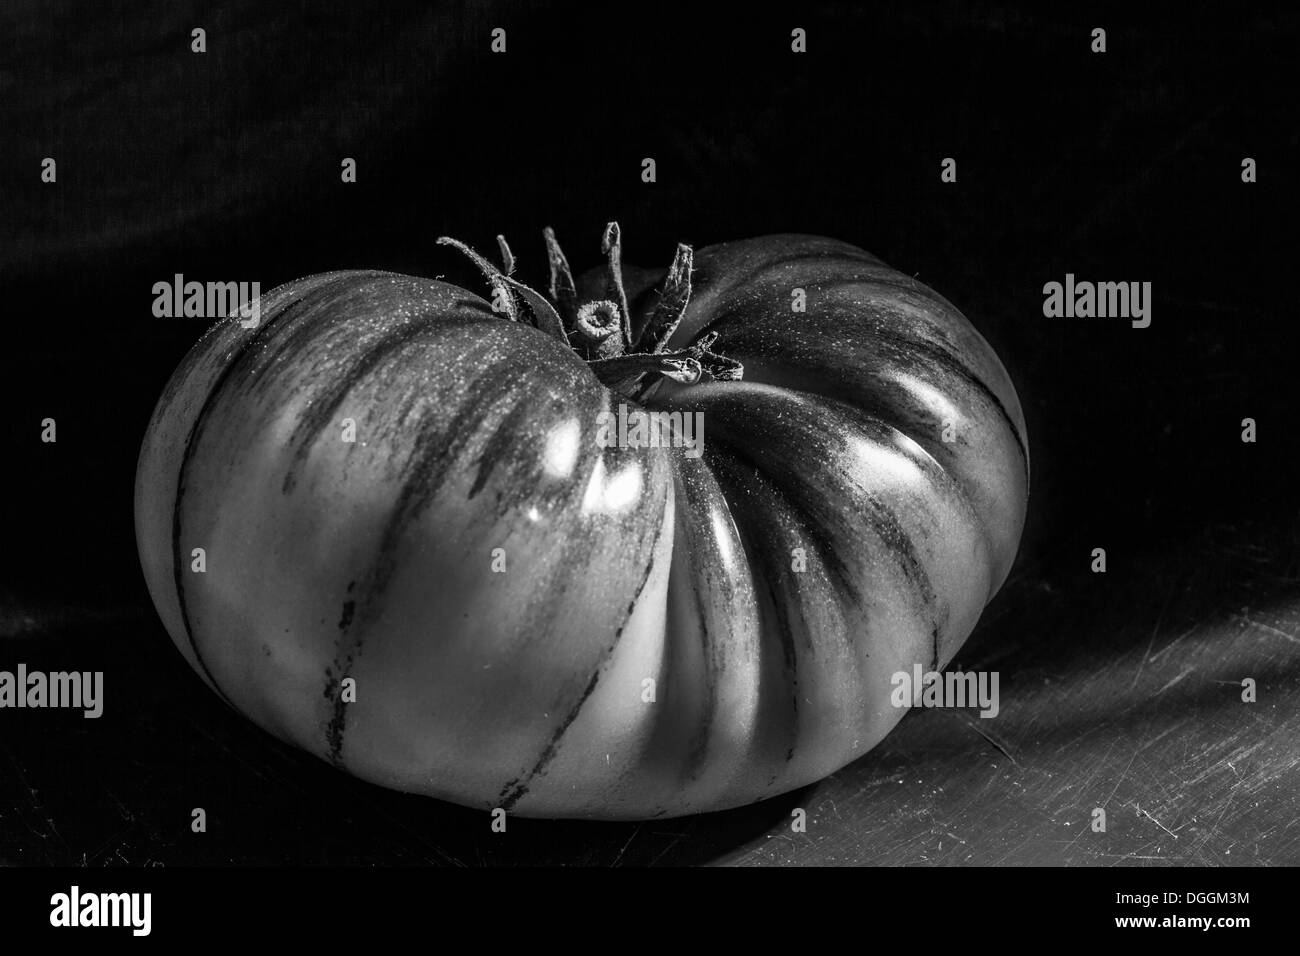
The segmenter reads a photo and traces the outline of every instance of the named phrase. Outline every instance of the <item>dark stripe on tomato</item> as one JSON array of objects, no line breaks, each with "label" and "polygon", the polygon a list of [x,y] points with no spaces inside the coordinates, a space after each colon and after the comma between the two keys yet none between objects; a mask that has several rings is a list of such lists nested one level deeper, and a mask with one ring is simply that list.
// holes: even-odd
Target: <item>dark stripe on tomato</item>
[{"label": "dark stripe on tomato", "polygon": [[[324,696],[332,702],[332,713],[326,728],[326,745],[329,760],[337,765],[341,760],[346,730],[346,705],[338,690],[362,653],[365,631],[395,571],[400,542],[412,522],[439,491],[466,447],[485,424],[497,419],[501,428],[517,430],[518,424],[528,413],[528,408],[514,392],[500,392],[497,375],[521,375],[530,365],[522,359],[492,365],[493,376],[483,376],[465,385],[470,390],[449,422],[435,415],[422,422],[412,452],[403,468],[403,482],[384,526],[373,562],[359,589],[356,612],[340,630],[331,664],[326,667]],[[467,368],[483,368],[492,342],[476,342],[477,349],[466,356]]]},{"label": "dark stripe on tomato", "polygon": [[524,411],[521,406],[515,414],[502,421],[485,443],[482,450],[474,462],[477,468],[475,478],[467,495],[467,499],[474,499],[486,485],[490,477],[498,465],[508,461],[513,455],[520,438],[520,426]]},{"label": "dark stripe on tomato", "polygon": [[[715,436],[715,445],[723,446],[736,460],[754,468],[754,479],[760,482],[773,510],[782,510],[797,529],[799,546],[806,546],[827,573],[827,577],[853,602],[860,605],[864,602],[864,596],[834,540],[833,532],[827,529],[819,516],[800,501],[797,492],[792,495],[777,481],[774,475],[763,471],[760,461],[746,455],[743,448]],[[782,559],[773,566],[787,579],[785,557],[788,550],[782,546],[774,549],[782,554]],[[805,642],[810,652],[816,653],[811,634],[807,634]],[[799,590],[798,578],[787,578],[795,591]],[[734,497],[738,500],[747,500],[743,494]],[[732,501],[732,514],[736,515],[735,503]],[[709,463],[716,468],[716,460]],[[773,545],[783,545],[774,540]]]},{"label": "dark stripe on tomato", "polygon": [[717,650],[697,588],[692,584],[692,591],[695,597],[696,611],[700,624],[703,649],[704,672],[701,678],[705,693],[700,720],[695,732],[682,769],[682,777],[688,782],[696,779],[703,768],[717,708],[717,692],[716,685],[719,669],[716,658]]},{"label": "dark stripe on tomato", "polygon": [[[712,407],[727,412],[721,426],[714,424],[710,444],[723,446],[735,460],[749,466],[766,481],[775,496],[808,539],[822,563],[854,601],[861,606],[866,600],[837,543],[837,536],[859,539],[856,524],[849,521],[839,503],[811,490],[802,475],[800,462],[808,450],[780,445],[779,439],[796,433],[778,429],[767,434],[765,442],[756,441],[756,435],[743,431],[735,425],[747,426],[756,407],[751,399],[748,414],[739,394],[733,401],[715,402]],[[866,493],[852,497],[854,506],[866,511],[866,524],[884,542],[907,581],[927,607],[933,606],[935,594],[929,574],[911,539],[892,509],[876,495]],[[850,418],[851,424],[840,422],[840,432],[857,425],[868,427],[867,435],[888,428],[847,403],[790,389],[780,389],[791,401],[790,411],[812,410],[820,421],[809,424],[827,424],[830,418]],[[828,427],[803,433],[815,441],[818,434],[829,435],[835,430]],[[828,438],[825,447],[811,451],[825,453],[835,450]],[[763,409],[766,414],[782,414],[779,407]]]},{"label": "dark stripe on tomato", "polygon": [[[697,574],[691,573],[690,589],[695,605],[695,613],[700,625],[703,663],[704,672],[701,679],[705,694],[700,719],[693,736],[682,769],[682,777],[685,782],[695,781],[703,767],[717,706],[717,694],[716,683],[719,671],[716,643],[710,630],[706,611],[699,590]],[[707,559],[711,564],[714,560],[711,554]],[[672,641],[668,639],[665,646],[671,646]]]},{"label": "dark stripe on tomato", "polygon": [[[784,759],[787,763],[792,760],[799,737],[799,699],[798,658],[789,615],[789,603],[781,600],[771,574],[763,575],[778,627],[778,633],[783,654],[783,670],[788,686],[790,707],[789,712],[790,740]],[[808,630],[805,620],[804,631]]]},{"label": "dark stripe on tomato", "polygon": [[[784,541],[780,540],[780,527],[772,528],[775,514],[782,513],[803,532],[807,523],[768,477],[755,469],[742,467],[731,448],[721,453],[715,445],[706,453],[706,460],[724,493],[754,585],[753,590],[756,600],[760,594],[765,595],[771,612],[765,616],[759,608],[760,650],[763,645],[763,620],[775,621],[777,642],[781,653],[781,674],[788,706],[782,710],[763,708],[772,716],[785,716],[781,723],[786,743],[784,762],[792,760],[799,737],[798,655],[787,606],[775,588],[778,580],[788,586],[792,584],[786,572]],[[811,632],[804,626],[809,651],[814,651]],[[810,540],[816,535],[811,528],[806,528]],[[797,584],[791,591],[799,594]]]},{"label": "dark stripe on tomato", "polygon": [[[900,367],[905,369],[907,361],[919,358],[970,386],[995,409],[1010,432],[1021,455],[1027,484],[1029,479],[1029,457],[1024,437],[1002,401],[977,372],[958,355],[943,345],[906,328],[872,321],[864,333],[895,352]],[[864,314],[845,301],[824,309],[826,322],[840,322],[812,352],[801,349],[794,368],[802,367],[826,373],[825,385],[817,392],[857,405],[861,395],[842,391],[846,381],[835,373],[844,370],[844,361],[835,361],[846,341],[851,346],[858,338],[851,322],[865,319]],[[709,329],[722,333],[714,349],[743,361],[746,350],[772,360],[790,359],[789,344],[776,337],[782,333],[779,327],[745,320],[743,312],[737,309],[720,314],[709,323]],[[883,417],[888,420],[890,409],[883,409]],[[732,328],[718,328],[729,320]]]},{"label": "dark stripe on tomato", "polygon": [[542,772],[556,754],[559,742],[597,686],[604,661],[603,657],[601,663],[593,672],[588,683],[554,731],[534,766],[522,777],[511,782],[499,797],[498,806],[509,812],[527,792],[529,783]]},{"label": "dark stripe on tomato", "polygon": [[544,773],[558,751],[560,741],[570,726],[579,715],[584,705],[596,688],[604,668],[618,644],[630,620],[638,600],[643,592],[655,563],[655,555],[665,526],[664,509],[660,509],[660,517],[653,535],[641,580],[611,641],[601,652],[588,683],[561,720],[534,765],[520,777],[514,779],[505,785],[498,799],[498,807],[508,812],[526,795],[533,780]]},{"label": "dark stripe on tomato", "polygon": [[217,399],[244,363],[253,345],[268,337],[285,324],[286,317],[296,314],[313,295],[343,280],[341,277],[327,282],[289,303],[260,325],[240,342],[211,385],[187,437],[179,466],[172,518],[172,538],[174,582],[178,605],[188,641],[197,662],[210,683],[228,704],[235,706],[216,681],[201,652],[192,627],[185,592],[182,550],[182,519],[188,469],[211,411]]},{"label": "dark stripe on tomato", "polygon": [[993,406],[1000,414],[1004,422],[1011,432],[1022,458],[1027,486],[1029,478],[1029,461],[1027,447],[1019,429],[1002,402],[987,384],[966,364],[955,355],[940,345],[917,339],[910,339],[897,335],[891,331],[879,333],[882,338],[894,338],[908,348],[914,349],[976,388]]},{"label": "dark stripe on tomato", "polygon": [[418,317],[384,333],[374,342],[366,344],[365,351],[348,362],[343,368],[332,372],[325,387],[313,390],[313,401],[301,414],[288,441],[293,450],[293,457],[285,473],[282,489],[283,494],[290,494],[296,485],[300,468],[306,460],[319,434],[333,422],[335,414],[351,391],[387,359],[403,350],[410,342],[431,330],[430,323],[419,321]]},{"label": "dark stripe on tomato", "polygon": [[[825,498],[809,496],[796,471],[764,472],[764,460],[751,451],[752,445],[745,442],[743,437],[715,431],[714,444],[720,444],[739,460],[749,464],[771,484],[772,491],[801,528],[806,528],[817,554],[859,607],[864,607],[864,597],[835,547],[833,531],[820,532],[822,525],[840,523],[840,533],[861,539],[840,516],[839,510],[813,507],[812,503],[825,503]],[[855,505],[866,513],[866,523],[883,544],[913,591],[917,616],[930,621],[936,661],[938,656],[940,625],[938,598],[926,566],[908,533],[892,509],[875,495],[864,494],[854,499]],[[817,406],[824,411],[833,411],[872,429],[889,428],[853,406],[834,399],[823,398]],[[776,446],[774,459],[782,463],[789,458]],[[803,400],[809,397],[807,393],[786,390]],[[790,582],[797,592],[799,579],[797,575]],[[784,574],[786,566],[781,562],[779,570]],[[868,651],[862,650],[863,656],[870,656]]]},{"label": "dark stripe on tomato", "polygon": [[[718,541],[713,509],[720,509],[730,527],[730,516],[718,487],[703,462],[673,458],[677,506],[675,510],[676,537],[670,570],[669,595],[687,592],[694,617],[699,625],[701,674],[695,675],[687,662],[685,671],[673,659],[678,639],[666,637],[663,673],[677,673],[679,683],[690,677],[702,692],[697,718],[679,767],[679,778],[683,787],[695,782],[705,768],[711,737],[719,706],[718,686],[726,666],[725,643],[743,624],[729,620],[727,610],[720,612],[720,630],[710,628],[712,602],[719,601],[733,609],[737,598]],[[665,717],[665,732],[671,740],[680,725]],[[736,561],[743,561],[743,554],[736,554]]]}]

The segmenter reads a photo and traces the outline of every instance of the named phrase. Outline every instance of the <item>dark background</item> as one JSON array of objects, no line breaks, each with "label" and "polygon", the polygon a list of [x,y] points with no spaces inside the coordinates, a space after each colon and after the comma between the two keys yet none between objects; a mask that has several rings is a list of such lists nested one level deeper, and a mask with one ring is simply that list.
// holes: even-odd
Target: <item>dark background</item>
[{"label": "dark background", "polygon": [[[1007,5],[798,3],[728,17],[651,4],[633,8],[466,4],[75,3],[21,0],[0,11],[0,302],[4,303],[0,594],[0,668],[105,670],[106,715],[95,722],[70,712],[0,711],[0,863],[840,863],[1271,863],[1300,861],[1300,473],[1294,424],[1297,115],[1292,67],[1300,36],[1295,8],[1182,4],[1170,11],[1085,8],[1051,18]],[[131,516],[134,462],[153,401],[205,322],[152,317],[153,282],[186,278],[261,281],[263,290],[313,271],[370,267],[477,282],[437,237],[449,233],[487,250],[498,231],[510,238],[525,281],[544,281],[543,225],[554,225],[576,269],[595,264],[605,221],[622,223],[627,262],[666,266],[675,247],[785,231],[825,234],[858,244],[947,296],[984,332],[1010,370],[1025,409],[1034,472],[1029,521],[1016,571],[953,666],[1001,670],[1003,716],[915,712],[876,750],[821,785],[742,811],[639,826],[511,821],[509,835],[491,835],[484,815],[368,786],[282,746],[229,711],[191,673],[157,621],[139,571]],[[1042,285],[1069,272],[1081,279],[1153,282],[1153,325],[1140,331],[1122,319],[1044,319]],[[1096,806],[1111,814],[1108,833],[1084,832]],[[794,806],[809,809],[809,834],[788,831]],[[492,27],[507,29],[508,53],[488,53]],[[1241,704],[1239,680],[1257,680],[1260,702]],[[58,184],[40,183],[42,157],[58,160]],[[1089,573],[1092,548],[1107,548],[1108,573]],[[189,832],[194,806],[207,808],[209,833]],[[358,183],[340,183],[342,157],[358,160]],[[1107,53],[1090,53],[1090,29],[1107,28]],[[789,52],[793,27],[808,30],[808,53]],[[940,183],[940,160],[957,159],[958,183]],[[207,29],[207,54],[190,53],[192,27]],[[42,418],[57,419],[58,443],[40,443]],[[1259,442],[1240,442],[1242,418],[1257,419]],[[1244,156],[1258,160],[1258,183],[1241,183]],[[656,158],[658,182],[641,183],[640,161]]]}]

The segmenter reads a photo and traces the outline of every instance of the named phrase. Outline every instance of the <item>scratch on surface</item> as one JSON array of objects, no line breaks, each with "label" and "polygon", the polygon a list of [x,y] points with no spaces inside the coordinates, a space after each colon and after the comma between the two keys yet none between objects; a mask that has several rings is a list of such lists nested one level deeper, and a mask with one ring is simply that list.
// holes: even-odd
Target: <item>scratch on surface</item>
[{"label": "scratch on surface", "polygon": [[1128,773],[1137,757],[1140,750],[1135,749],[1125,769],[1116,782],[1114,787],[1106,799],[1101,803],[1104,808],[1114,796],[1120,785],[1127,777]]},{"label": "scratch on surface", "polygon": [[1142,749],[1144,750],[1148,749],[1178,728],[1179,724],[1173,724],[1154,738],[1144,743]]},{"label": "scratch on surface", "polygon": [[1156,692],[1154,696],[1158,696],[1182,680],[1189,674],[1193,672],[1194,667],[1188,667],[1168,682]]},{"label": "scratch on surface", "polygon": [[1219,833],[1220,826],[1227,811],[1235,799],[1235,791],[1229,791],[1228,796],[1224,803],[1223,808],[1218,817],[1211,826],[1210,830],[1202,844],[1208,843],[1209,839]]},{"label": "scratch on surface", "polygon": [[641,825],[639,823],[634,829],[632,833],[619,851],[610,866],[616,866],[622,858],[626,851],[641,829]]},{"label": "scratch on surface", "polygon": [[1281,630],[1274,626],[1257,621],[1245,614],[1240,614],[1239,618],[1248,624],[1294,643],[1300,644],[1300,637],[1288,633]]},{"label": "scratch on surface", "polygon": [[42,819],[51,832],[63,846],[65,851],[72,852],[56,826],[53,818],[39,797],[39,791],[29,783],[21,765],[16,757],[6,748],[5,753],[13,767],[18,780],[26,791],[32,808]]},{"label": "scratch on surface", "polygon": [[680,833],[675,835],[673,840],[666,845],[650,862],[649,865],[653,866],[684,838],[688,835],[684,833]]},{"label": "scratch on surface", "polygon": [[[1128,690],[1132,691],[1138,683],[1144,671],[1145,666],[1150,658],[1150,653],[1159,630],[1160,624],[1159,619],[1154,627],[1146,650],[1139,659],[1138,667]],[[1163,610],[1160,615],[1163,617]]]},{"label": "scratch on surface", "polygon": [[[1091,771],[1079,786],[1079,790],[1086,790],[1096,776],[1102,766],[1107,762],[1116,744],[1116,740],[1112,740],[1109,745],[1106,751],[1099,760],[1093,762]],[[1056,792],[1063,793],[1070,789],[1071,785],[1067,783]]]},{"label": "scratch on surface", "polygon": [[1178,839],[1177,834],[1171,830],[1158,820],[1148,811],[1142,809],[1139,804],[1133,803],[1138,814],[1145,817],[1153,822],[1172,837]]},{"label": "scratch on surface", "polygon": [[1199,625],[1194,625],[1175,637],[1164,647],[1147,659],[1147,663],[1153,663],[1172,649],[1176,645],[1187,637],[1194,633]]},{"label": "scratch on surface", "polygon": [[[1205,768],[1185,781],[1186,786],[1196,785],[1216,773],[1220,773],[1229,760],[1239,761],[1250,756],[1266,744],[1268,740],[1261,740],[1248,747],[1238,747],[1223,760],[1211,760]],[[1234,766],[1231,770],[1235,776],[1240,776]],[[1206,758],[1210,759],[1210,750],[1206,749]]]},{"label": "scratch on surface", "polygon": [[113,847],[116,856],[121,856],[121,847],[128,837],[131,827],[117,831],[106,840],[88,857],[83,853],[83,865],[94,864],[104,852]]},{"label": "scratch on surface", "polygon": [[134,822],[135,818],[133,813],[117,797],[113,792],[107,790],[107,795],[112,802],[116,805],[123,820],[129,823]]},{"label": "scratch on surface", "polygon": [[1151,847],[1155,841],[1148,841],[1148,842],[1126,854],[1120,855],[1101,853],[1094,854],[1097,858],[1106,857],[1117,857],[1113,863],[1108,864],[1108,866],[1114,866],[1126,859],[1134,858],[1139,859],[1155,859],[1166,860],[1172,858],[1164,856],[1140,856],[1141,852]]},{"label": "scratch on surface", "polygon": [[1006,745],[984,730],[980,726],[975,718],[969,718],[964,715],[959,715],[961,721],[991,744],[996,749],[1009,759],[1018,769],[1021,765]]}]

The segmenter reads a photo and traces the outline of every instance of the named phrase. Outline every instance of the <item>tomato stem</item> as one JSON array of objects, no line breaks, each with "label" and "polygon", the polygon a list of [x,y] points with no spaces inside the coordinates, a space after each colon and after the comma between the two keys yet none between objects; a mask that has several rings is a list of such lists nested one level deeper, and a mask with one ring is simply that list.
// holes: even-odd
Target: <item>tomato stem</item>
[{"label": "tomato stem", "polygon": [[589,362],[589,368],[603,384],[623,390],[629,390],[647,373],[656,373],[682,384],[693,384],[699,381],[703,373],[703,368],[697,359],[684,353],[660,354],[631,353]]},{"label": "tomato stem", "polygon": [[585,304],[578,308],[574,327],[575,335],[589,360],[608,359],[624,353],[621,334],[622,314],[617,304],[608,300],[596,300]]},{"label": "tomato stem", "polygon": [[622,276],[621,255],[621,232],[617,222],[608,222],[602,240],[602,250],[607,257],[606,295],[617,304],[621,318],[621,329],[624,351],[631,351],[633,343],[631,333],[631,317]]},{"label": "tomato stem", "polygon": [[679,244],[672,264],[669,269],[660,298],[638,340],[638,351],[661,352],[683,317],[691,295],[691,273],[693,266],[693,250],[687,244]]},{"label": "tomato stem", "polygon": [[565,344],[569,344],[561,319],[552,306],[542,295],[512,277],[506,276],[505,282],[510,290],[521,297],[527,305],[535,326]]},{"label": "tomato stem", "polygon": [[553,229],[548,226],[543,231],[545,242],[547,247],[550,270],[550,297],[555,302],[566,329],[573,329],[577,320],[577,298],[576,287],[570,267],[558,243]]},{"label": "tomato stem", "polygon": [[[499,298],[508,318],[514,321],[519,321],[518,307],[515,299],[504,276],[496,266],[467,245],[449,237],[441,237],[436,241],[440,245],[450,245],[471,259],[485,276],[495,293],[501,291]],[[508,247],[502,250],[508,253]]]},{"label": "tomato stem", "polygon": [[503,235],[498,234],[496,238],[503,263],[502,268],[503,273],[507,276],[513,275],[515,268],[515,261],[512,253]]},{"label": "tomato stem", "polygon": [[717,333],[712,333],[686,349],[669,352],[647,352],[629,353],[592,362],[588,365],[602,382],[628,392],[637,400],[642,400],[657,383],[658,379],[645,380],[648,375],[657,374],[682,384],[695,384],[706,376],[712,380],[725,381],[739,380],[743,373],[742,363],[710,351],[710,347],[717,338]]},{"label": "tomato stem", "polygon": [[688,347],[670,352],[664,349],[681,322],[692,295],[693,250],[689,245],[679,244],[655,306],[634,340],[631,314],[622,275],[620,228],[616,222],[609,222],[602,237],[602,249],[607,261],[603,298],[579,304],[573,274],[550,226],[543,230],[550,272],[549,299],[512,277],[516,262],[503,236],[497,236],[504,272],[464,243],[443,236],[437,243],[454,247],[472,260],[504,302],[503,311],[513,321],[526,321],[565,344],[583,357],[602,384],[630,392],[635,399],[644,399],[663,377],[687,385],[706,379],[735,382],[743,377],[742,363],[712,351],[718,333],[707,334]]}]

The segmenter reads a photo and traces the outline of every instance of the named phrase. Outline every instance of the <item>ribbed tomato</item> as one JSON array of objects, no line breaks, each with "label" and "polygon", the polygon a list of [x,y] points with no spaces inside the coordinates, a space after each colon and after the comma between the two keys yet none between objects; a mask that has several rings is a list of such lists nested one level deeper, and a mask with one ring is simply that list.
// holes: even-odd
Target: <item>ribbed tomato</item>
[{"label": "ribbed tomato", "polygon": [[[193,348],[164,391],[144,439],[136,482],[137,537],[146,577],[160,615],[181,652],[217,693],[263,728],[369,781],[479,807],[537,816],[650,818],[737,806],[816,781],[874,746],[905,713],[890,704],[892,674],[949,662],[1012,566],[1024,518],[1029,476],[1023,417],[1011,382],[993,351],[956,309],[932,291],[845,242],[802,235],[771,236],[679,253],[667,273],[621,267],[617,226],[605,234],[606,267],[575,283],[550,231],[551,301],[518,282],[503,242],[504,272],[468,250],[491,282],[494,303],[446,282],[379,272],[335,272],[291,282],[265,296],[257,328],[222,320]],[[618,408],[702,413],[703,456],[683,447],[607,447],[599,429]]]}]

